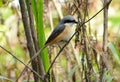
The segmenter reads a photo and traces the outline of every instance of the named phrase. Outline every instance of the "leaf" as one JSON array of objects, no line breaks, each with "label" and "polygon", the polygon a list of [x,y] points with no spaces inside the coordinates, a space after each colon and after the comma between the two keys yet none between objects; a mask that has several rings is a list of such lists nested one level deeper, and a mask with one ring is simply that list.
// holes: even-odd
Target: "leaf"
[{"label": "leaf", "polygon": [[70,72],[68,75],[69,78],[72,77],[78,67],[78,65],[76,65]]},{"label": "leaf", "polygon": [[10,82],[14,82],[12,80],[6,77],[2,76],[0,76],[0,80],[8,80]]},{"label": "leaf", "polygon": [[[37,5],[38,9],[37,18],[38,18],[37,23],[37,29],[36,27],[37,31],[38,39],[39,48],[42,48],[44,46],[45,42],[45,37],[44,28],[43,23],[44,25],[43,20],[43,0],[38,0]],[[47,49],[44,49],[41,53],[40,55],[43,61],[43,64],[46,72],[47,72],[50,65],[49,60],[49,56],[47,52]]]},{"label": "leaf", "polygon": [[110,74],[109,72],[111,71],[108,70],[104,72],[103,77],[103,82],[112,82],[113,78]]},{"label": "leaf", "polygon": [[3,4],[2,1],[0,1],[0,8]]},{"label": "leaf", "polygon": [[119,55],[119,51],[116,49],[118,48],[114,48],[116,47],[112,44],[114,43],[109,42],[108,45],[109,48],[112,52],[117,62],[118,60],[119,62],[120,58]]},{"label": "leaf", "polygon": [[[42,48],[43,47],[45,43],[45,37],[44,28],[43,24],[44,26],[43,19],[43,0],[39,0],[35,1],[37,0],[32,0],[32,8],[35,20],[35,23],[36,27],[35,25],[36,29],[38,38],[38,44],[39,48]],[[49,55],[47,53],[47,49],[44,49],[40,54],[40,55],[42,59],[45,71],[47,72],[48,69],[50,65],[49,60]]]},{"label": "leaf", "polygon": [[114,77],[109,77],[107,81],[108,82],[112,82],[113,78]]}]

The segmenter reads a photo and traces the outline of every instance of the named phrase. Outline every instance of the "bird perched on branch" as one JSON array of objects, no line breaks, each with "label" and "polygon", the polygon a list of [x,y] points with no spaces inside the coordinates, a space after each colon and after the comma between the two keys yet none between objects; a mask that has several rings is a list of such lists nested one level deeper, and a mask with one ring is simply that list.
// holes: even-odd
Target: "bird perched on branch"
[{"label": "bird perched on branch", "polygon": [[50,35],[45,44],[45,46],[51,45],[54,44],[58,44],[59,46],[64,43],[68,42],[72,35],[73,35],[74,31],[72,28],[73,28],[73,24],[77,23],[76,19],[72,16],[70,15],[66,16],[65,16],[56,27]]},{"label": "bird perched on branch", "polygon": [[75,18],[71,15],[68,15],[64,17],[52,32],[47,40],[45,44],[37,53],[37,54],[33,56],[31,60],[32,60],[36,57],[37,57],[40,52],[45,48],[48,46],[55,44],[56,44],[61,47],[61,45],[69,41],[69,40],[72,36],[74,34],[74,30],[71,28],[73,28],[73,24],[77,24],[77,22]]}]

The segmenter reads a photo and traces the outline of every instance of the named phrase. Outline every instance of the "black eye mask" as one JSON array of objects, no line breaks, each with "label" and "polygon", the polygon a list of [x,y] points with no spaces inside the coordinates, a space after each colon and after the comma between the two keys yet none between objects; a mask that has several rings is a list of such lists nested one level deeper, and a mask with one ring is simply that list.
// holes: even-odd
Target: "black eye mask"
[{"label": "black eye mask", "polygon": [[64,21],[64,23],[79,23],[77,21],[73,20],[68,20]]}]

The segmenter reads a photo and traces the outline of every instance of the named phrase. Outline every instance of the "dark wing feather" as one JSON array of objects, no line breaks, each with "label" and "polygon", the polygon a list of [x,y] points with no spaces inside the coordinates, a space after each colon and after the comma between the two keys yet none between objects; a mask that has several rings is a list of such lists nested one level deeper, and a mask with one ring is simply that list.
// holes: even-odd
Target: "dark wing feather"
[{"label": "dark wing feather", "polygon": [[65,25],[63,24],[59,25],[53,30],[53,31],[47,40],[45,44],[49,43],[50,42],[55,38],[65,29]]}]

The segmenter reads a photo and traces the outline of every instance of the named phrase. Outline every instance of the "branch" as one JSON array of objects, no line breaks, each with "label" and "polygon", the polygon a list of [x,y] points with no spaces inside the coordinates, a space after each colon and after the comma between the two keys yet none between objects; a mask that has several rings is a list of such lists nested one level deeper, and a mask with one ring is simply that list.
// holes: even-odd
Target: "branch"
[{"label": "branch", "polygon": [[[31,35],[32,35],[34,45],[36,52],[39,50],[38,46],[38,42],[36,33],[34,25],[34,20],[32,10],[32,6],[31,8],[32,4],[31,0],[27,0],[28,2],[28,11],[30,22]],[[40,75],[44,75],[45,73],[44,67],[42,61],[41,57],[39,57],[37,58],[38,62],[38,67],[39,71],[38,69]]]},{"label": "branch", "polygon": [[104,15],[103,19],[104,17],[104,23],[103,27],[104,25],[103,39],[103,45],[102,46],[103,52],[100,58],[101,60],[102,58],[101,62],[101,64],[100,68],[101,66],[100,71],[100,82],[104,79],[103,78],[105,66],[108,68],[109,68],[110,63],[109,62],[107,63],[108,60],[107,55],[107,45],[108,31],[108,12],[109,4],[110,4],[112,0],[104,0],[103,5],[104,7],[107,3],[108,4],[104,9],[103,15],[104,13],[103,17]]},{"label": "branch", "polygon": [[[46,46],[45,46],[39,50],[28,62],[27,65],[29,65],[31,61],[37,57],[44,48],[46,48]],[[25,66],[18,77],[15,82],[19,81],[18,80],[24,72],[25,71],[27,67]],[[42,77],[42,79],[43,79],[43,78]]]},{"label": "branch", "polygon": [[[27,47],[29,52],[30,58],[32,58],[36,52],[35,48],[34,45],[35,47],[31,33],[30,24],[32,21],[31,22],[31,18],[28,17],[28,13],[29,13],[26,9],[25,4],[25,0],[19,0],[21,10],[22,18],[23,23],[26,37],[27,43]],[[38,67],[39,67],[37,63],[37,61],[33,60],[32,59],[31,65],[32,63],[32,68],[37,72],[39,72]],[[41,81],[39,80],[41,79],[37,77],[36,74],[33,73],[35,82]],[[30,21],[28,20],[29,18],[30,20]],[[29,14],[29,16],[30,16],[30,15]]]},{"label": "branch", "polygon": [[16,56],[6,49],[0,45],[1,48],[5,51],[12,56],[21,63],[33,72],[40,78],[42,79],[42,77],[35,71],[27,65],[22,61],[16,57]]},{"label": "branch", "polygon": [[[104,10],[104,26],[103,39],[103,52],[106,52],[107,50],[107,43],[108,31],[108,9],[109,5],[105,7]],[[105,5],[113,0],[104,0],[104,3],[103,4]],[[108,3],[108,1],[109,1],[109,2]]]},{"label": "branch", "polygon": [[30,22],[31,36],[32,34],[33,41],[35,48],[36,52],[38,50],[37,43],[38,45],[37,37],[34,25],[34,20],[32,10],[32,6],[31,8],[32,3],[31,0],[27,0],[28,13]]}]

